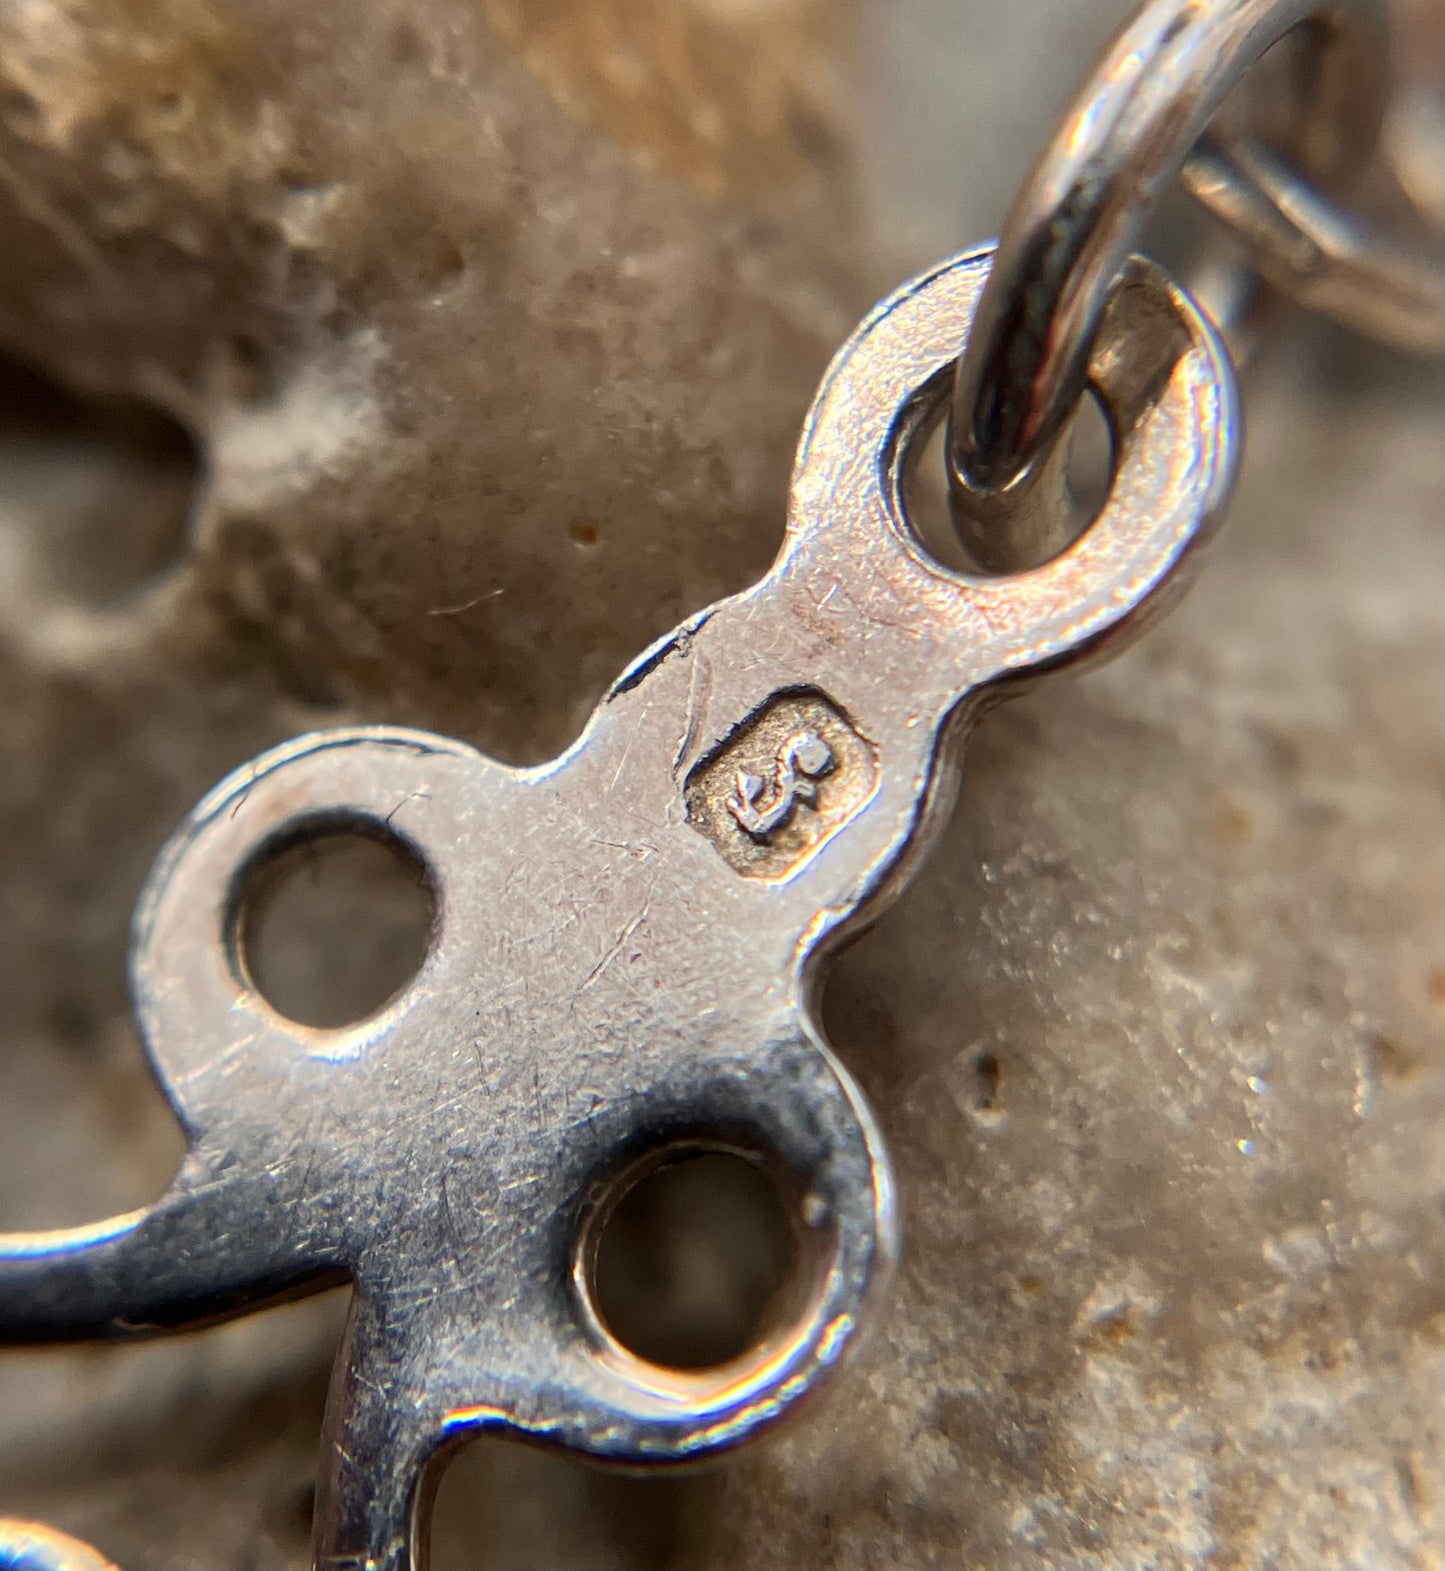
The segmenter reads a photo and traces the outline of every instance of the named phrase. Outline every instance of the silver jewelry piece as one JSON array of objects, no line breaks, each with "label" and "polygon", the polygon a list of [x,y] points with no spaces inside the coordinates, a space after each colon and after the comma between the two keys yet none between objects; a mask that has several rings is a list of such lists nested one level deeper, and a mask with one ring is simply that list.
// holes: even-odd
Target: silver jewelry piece
[{"label": "silver jewelry piece", "polygon": [[[1106,312],[1089,372],[1120,439],[1114,486],[1097,522],[1047,567],[1004,580],[946,571],[919,547],[903,505],[903,470],[917,434],[938,411],[988,273],[989,255],[976,252],[913,282],[871,314],[828,371],[801,437],[783,553],[759,585],[692,618],[618,679],[571,750],[542,769],[510,770],[456,741],[422,732],[373,727],[306,736],[259,758],[206,797],[162,854],[138,908],[131,980],[150,1059],[185,1131],[189,1152],[171,1191],[151,1209],[86,1229],[0,1239],[0,1336],[9,1341],[139,1337],[214,1320],[349,1278],[355,1291],[328,1409],[315,1521],[318,1566],[396,1570],[421,1564],[429,1464],[450,1445],[483,1431],[510,1434],[631,1465],[697,1459],[743,1442],[804,1403],[857,1339],[898,1249],[892,1182],[883,1141],[859,1092],[822,1042],[813,1007],[823,961],[845,936],[879,911],[917,865],[954,796],[956,742],[985,703],[1066,662],[1114,649],[1176,590],[1231,493],[1238,447],[1234,378],[1212,326],[1157,267],[1135,260]],[[787,1318],[757,1348],[724,1367],[682,1373],[645,1362],[613,1338],[596,1306],[591,1272],[607,1209],[648,1166],[699,1147],[733,1150],[766,1167],[791,1201],[804,1269]],[[277,1015],[248,976],[238,926],[249,882],[281,848],[341,825],[398,843],[424,867],[436,913],[429,955],[411,986],[373,1017],[337,1031],[302,1027]]]},{"label": "silver jewelry piece", "polygon": [[[1057,667],[1114,651],[1181,590],[1229,499],[1240,450],[1234,371],[1215,324],[1160,268],[1128,255],[1148,207],[1174,173],[1244,237],[1268,282],[1393,341],[1426,348],[1444,338],[1440,267],[1368,239],[1329,203],[1373,146],[1388,99],[1379,0],[1147,0],[1116,38],[1017,201],[999,249],[958,257],[909,284],[870,314],[827,371],[801,435],[781,556],[759,584],[692,617],[620,676],[573,747],[546,767],[513,770],[448,737],[381,726],[303,736],[235,773],[200,804],[161,855],[136,912],[131,978],[142,1038],[187,1138],[186,1161],[156,1206],[88,1228],[0,1238],[0,1342],[145,1337],[221,1319],[349,1279],[353,1304],[327,1407],[315,1520],[316,1563],[328,1571],[421,1568],[434,1463],[455,1443],[491,1431],[635,1466],[693,1461],[741,1444],[802,1406],[860,1338],[898,1250],[888,1153],[860,1092],[822,1041],[814,1007],[828,956],[890,901],[917,867],[953,802],[960,740],[984,707]],[[790,1204],[801,1269],[791,1298],[757,1347],[721,1367],[682,1371],[647,1362],[615,1338],[598,1306],[594,1269],[601,1227],[632,1183],[679,1153],[729,1150],[765,1168]],[[413,982],[371,1017],[335,1030],[298,1025],[269,1005],[247,969],[247,896],[280,852],[340,828],[390,842],[423,870],[435,913],[429,952]],[[1227,90],[1272,42],[1300,24],[1312,31],[1290,167],[1246,139],[1202,135]],[[904,502],[910,462],[945,417],[959,528],[978,560],[1011,576],[948,570],[920,544]],[[1061,432],[1086,391],[1102,405],[1114,443],[1110,493],[1094,521],[1071,541]],[[60,1535],[0,1522],[0,1563],[82,1568],[104,1562]]]}]

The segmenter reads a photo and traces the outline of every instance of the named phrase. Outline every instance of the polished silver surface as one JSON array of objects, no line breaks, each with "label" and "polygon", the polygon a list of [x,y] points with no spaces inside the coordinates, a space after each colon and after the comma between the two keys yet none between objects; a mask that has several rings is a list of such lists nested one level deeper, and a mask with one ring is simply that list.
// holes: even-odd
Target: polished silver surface
[{"label": "polished silver surface", "polygon": [[950,468],[959,530],[977,560],[999,570],[1012,570],[1057,550],[1066,535],[1039,535],[1036,510],[1020,501],[1084,392],[1093,337],[1127,255],[1137,244],[1144,222],[1230,91],[1268,48],[1302,24],[1307,83],[1297,103],[1287,150],[1302,174],[1329,192],[1358,173],[1375,146],[1390,90],[1384,17],[1377,0],[1146,0],[1108,45],[1018,195],[1009,213],[973,333],[958,360],[949,419]]},{"label": "polished silver surface", "polygon": [[[898,1249],[888,1156],[860,1093],[821,1040],[814,1007],[825,959],[899,889],[930,844],[955,794],[957,740],[986,704],[1054,667],[1111,650],[1165,604],[1229,499],[1239,446],[1232,373],[1211,326],[1157,268],[1135,260],[1104,314],[1088,373],[1117,436],[1109,500],[1084,536],[1046,567],[1003,579],[947,571],[916,540],[903,505],[907,461],[940,413],[990,265],[984,252],[954,260],[896,293],[867,319],[828,371],[801,438],[782,553],[758,585],[691,618],[622,674],[571,749],[545,768],[509,769],[444,736],[384,727],[304,736],[255,760],[205,798],[161,855],[136,913],[132,983],[142,1036],[189,1144],[172,1189],[152,1208],[89,1228],[0,1238],[0,1336],[13,1342],[147,1336],[203,1323],[349,1278],[354,1296],[326,1418],[315,1519],[318,1565],[397,1570],[422,1563],[432,1462],[458,1440],[491,1431],[635,1466],[696,1460],[743,1442],[804,1403],[858,1338]],[[611,1336],[596,1305],[591,1268],[600,1226],[629,1180],[672,1153],[710,1147],[743,1153],[773,1175],[793,1214],[800,1267],[787,1314],[750,1352],[722,1367],[680,1372],[643,1361]],[[307,1029],[277,1015],[247,976],[241,930],[250,879],[277,849],[345,825],[404,845],[425,869],[436,909],[430,952],[415,979],[376,1015],[340,1030]]]}]

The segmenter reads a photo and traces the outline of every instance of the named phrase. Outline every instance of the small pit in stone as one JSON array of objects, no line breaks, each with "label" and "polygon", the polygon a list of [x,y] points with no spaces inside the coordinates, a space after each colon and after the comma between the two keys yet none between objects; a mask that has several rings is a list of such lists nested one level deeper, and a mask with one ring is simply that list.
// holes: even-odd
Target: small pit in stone
[{"label": "small pit in stone", "polygon": [[331,827],[299,835],[265,854],[243,875],[235,912],[233,940],[244,976],[273,1009],[296,1024],[321,1029],[338,1029],[370,1017],[391,1002],[413,980],[429,953],[435,916],[433,895],[421,860],[403,841],[378,827]]},{"label": "small pit in stone", "polygon": [[961,1109],[972,1116],[981,1124],[993,1125],[1002,1121],[1005,1115],[1004,1096],[1005,1067],[1002,1057],[994,1049],[985,1047],[965,1052],[958,1063],[955,1097]]},{"label": "small pit in stone", "polygon": [[975,1108],[981,1112],[996,1112],[1000,1103],[1003,1075],[1003,1067],[997,1055],[986,1050],[976,1057],[972,1066],[972,1098]]}]

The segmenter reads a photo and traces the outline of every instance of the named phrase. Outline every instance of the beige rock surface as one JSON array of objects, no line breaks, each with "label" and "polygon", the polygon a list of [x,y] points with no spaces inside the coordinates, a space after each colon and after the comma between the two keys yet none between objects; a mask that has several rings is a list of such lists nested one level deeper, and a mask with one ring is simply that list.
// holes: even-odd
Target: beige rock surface
[{"label": "beige rock surface", "polygon": [[[267,4],[262,0],[26,0],[0,8],[0,345],[45,377],[8,376],[0,425],[0,934],[0,1228],[74,1222],[141,1202],[162,1187],[178,1147],[127,1024],[122,975],[128,907],[161,838],[217,775],[282,735],[350,715],[446,728],[513,759],[544,756],[573,734],[595,689],[658,630],[759,569],[777,542],[786,465],[815,376],[856,309],[829,16],[810,0],[655,5]],[[624,1479],[519,1449],[479,1445],[452,1465],[438,1510],[437,1566],[1432,1567],[1441,1563],[1441,669],[1439,378],[1303,331],[1249,386],[1249,475],[1209,574],[1173,619],[1115,667],[1044,690],[991,719],[972,749],[956,821],[916,888],[839,966],[825,1001],[830,1034],[874,1101],[899,1164],[908,1244],[890,1316],[826,1406],[781,1440],[693,1478]],[[317,1425],[339,1310],[334,1297],[165,1345],[0,1355],[0,1506],[82,1533],[131,1570],[303,1565]],[[879,284],[988,229],[1109,16],[1092,6],[910,3],[864,8],[862,128]],[[760,71],[729,66],[782,39]]]}]

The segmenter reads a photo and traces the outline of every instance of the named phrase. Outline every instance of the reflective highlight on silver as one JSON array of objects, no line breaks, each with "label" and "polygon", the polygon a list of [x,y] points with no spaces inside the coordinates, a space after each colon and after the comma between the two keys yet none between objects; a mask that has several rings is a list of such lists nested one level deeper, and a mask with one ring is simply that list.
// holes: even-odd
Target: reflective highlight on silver
[{"label": "reflective highlight on silver", "polygon": [[[1061,537],[1041,537],[1019,494],[1034,481],[1029,469],[1048,452],[1083,394],[1093,338],[1126,257],[1137,243],[1146,218],[1233,87],[1269,47],[1304,22],[1309,71],[1288,151],[1303,174],[1327,193],[1357,174],[1374,149],[1389,97],[1385,18],[1379,0],[1146,0],[1108,45],[1011,207],[973,333],[958,360],[950,415],[949,458],[959,529],[977,560],[999,570],[1017,569],[1059,548]],[[1260,201],[1290,196],[1261,190]]]},{"label": "reflective highlight on silver", "polygon": [[[898,1250],[889,1160],[862,1096],[821,1040],[814,1007],[826,956],[895,894],[927,849],[955,794],[957,741],[987,702],[1066,662],[1111,651],[1167,602],[1228,501],[1238,453],[1231,370],[1210,325],[1157,268],[1134,261],[1103,319],[1089,374],[1115,431],[1116,473],[1100,518],[1048,566],[1007,579],[947,572],[920,549],[902,508],[903,472],[918,433],[939,413],[988,272],[986,253],[952,261],[896,293],[867,319],[830,368],[801,436],[782,553],[760,584],[693,617],[619,678],[574,746],[548,767],[512,770],[445,736],[384,727],[300,737],[234,774],[199,805],[160,857],[136,915],[132,982],[143,1039],[189,1142],[182,1170],[156,1207],[85,1230],[0,1239],[0,1336],[15,1341],[157,1335],[349,1278],[354,1299],[326,1416],[315,1526],[318,1565],[396,1570],[422,1564],[431,1464],[450,1444],[487,1430],[634,1465],[698,1459],[745,1441],[806,1401],[857,1339]],[[609,1335],[590,1278],[600,1219],[638,1170],[669,1151],[712,1147],[739,1152],[765,1167],[792,1208],[802,1265],[791,1317],[743,1357],[716,1369],[679,1371],[644,1362]],[[236,947],[238,903],[255,867],[297,838],[344,826],[399,840],[425,865],[437,913],[430,953],[413,983],[372,1018],[334,1031],[282,1019],[251,986]],[[771,798],[791,770],[790,813]]]},{"label": "reflective highlight on silver", "polygon": [[0,1519],[0,1571],[118,1571],[113,1563],[87,1544],[66,1534],[38,1523],[11,1519]]}]

